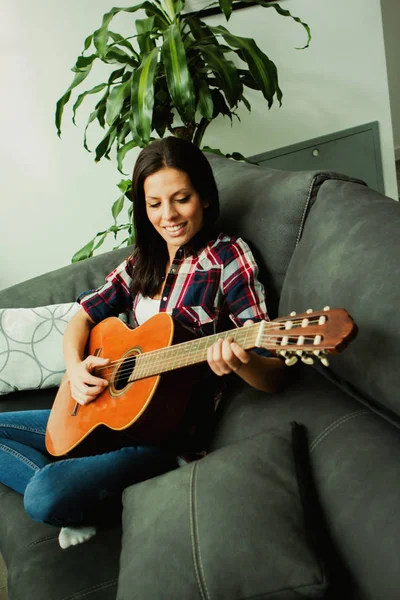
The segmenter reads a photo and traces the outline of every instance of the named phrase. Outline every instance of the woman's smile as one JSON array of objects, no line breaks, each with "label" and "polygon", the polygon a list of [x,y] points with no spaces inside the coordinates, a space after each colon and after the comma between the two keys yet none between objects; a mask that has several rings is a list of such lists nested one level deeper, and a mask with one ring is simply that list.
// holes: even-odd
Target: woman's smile
[{"label": "woman's smile", "polygon": [[147,216],[156,230],[166,242],[171,262],[178,248],[188,243],[203,226],[203,209],[208,207],[208,202],[203,203],[193,186],[187,173],[173,168],[166,167],[148,176],[144,182],[144,187]]}]

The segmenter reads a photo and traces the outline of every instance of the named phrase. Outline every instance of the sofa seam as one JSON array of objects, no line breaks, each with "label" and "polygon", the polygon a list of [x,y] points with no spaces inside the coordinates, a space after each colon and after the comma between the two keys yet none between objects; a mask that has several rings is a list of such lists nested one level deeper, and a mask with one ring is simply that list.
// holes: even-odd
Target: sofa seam
[{"label": "sofa seam", "polygon": [[40,539],[30,543],[26,546],[23,547],[25,548],[29,548],[37,545],[41,543],[53,540],[58,539],[58,536],[56,535],[54,536],[48,536],[41,538]]},{"label": "sofa seam", "polygon": [[205,579],[204,570],[201,559],[198,529],[197,514],[196,489],[197,478],[198,462],[195,462],[192,469],[189,485],[189,507],[190,529],[192,548],[193,563],[196,577],[202,600],[210,600],[210,597]]},{"label": "sofa seam", "polygon": [[338,419],[332,423],[321,432],[310,445],[309,448],[311,454],[323,440],[338,427],[352,419],[366,414],[370,414],[370,410],[362,409],[355,412],[345,416]]},{"label": "sofa seam", "polygon": [[295,244],[295,248],[298,245],[301,238],[302,233],[305,220],[305,218],[308,208],[310,202],[312,190],[317,176],[315,175],[314,175],[311,180],[308,190],[305,204],[304,206],[302,215]]},{"label": "sofa seam", "polygon": [[323,581],[315,583],[307,583],[297,586],[287,587],[279,589],[266,592],[257,593],[256,595],[248,596],[242,596],[239,598],[235,598],[235,600],[262,600],[268,597],[272,596],[281,595],[285,593],[289,590],[293,591],[302,590],[313,589],[316,587],[324,587],[328,583],[325,575],[324,574]]},{"label": "sofa seam", "polygon": [[303,230],[304,225],[307,211],[310,203],[312,192],[314,186],[320,178],[319,188],[326,181],[331,180],[360,183],[366,184],[360,180],[355,179],[351,178],[345,178],[335,175],[334,177],[329,173],[321,171],[315,174],[312,178],[309,187],[306,200],[303,211],[298,231],[295,247],[299,244]]},{"label": "sofa seam", "polygon": [[118,578],[114,578],[114,579],[101,583],[86,589],[79,592],[76,592],[71,595],[64,597],[63,600],[77,600],[81,598],[85,597],[92,593],[118,584]]}]

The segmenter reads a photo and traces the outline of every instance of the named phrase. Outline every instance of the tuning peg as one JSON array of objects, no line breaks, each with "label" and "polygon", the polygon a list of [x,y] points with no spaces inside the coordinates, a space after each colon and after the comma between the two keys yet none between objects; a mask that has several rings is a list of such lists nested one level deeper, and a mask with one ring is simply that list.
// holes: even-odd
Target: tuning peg
[{"label": "tuning peg", "polygon": [[293,310],[290,314],[290,316],[293,316],[291,317],[296,316],[297,313],[294,311]]},{"label": "tuning peg", "polygon": [[311,309],[307,309],[306,312],[306,314],[311,314],[313,311],[313,309],[309,308]]},{"label": "tuning peg", "polygon": [[325,306],[323,310],[325,311],[329,311],[330,309],[330,307],[329,306]]},{"label": "tuning peg", "polygon": [[292,366],[298,362],[298,357],[296,356],[293,356],[286,358],[285,363],[288,366]]},{"label": "tuning peg", "polygon": [[319,358],[320,362],[326,367],[329,367],[329,363],[328,359],[324,356],[320,357]]},{"label": "tuning peg", "polygon": [[308,356],[303,356],[301,359],[304,364],[310,365],[314,364],[314,361],[312,357]]}]

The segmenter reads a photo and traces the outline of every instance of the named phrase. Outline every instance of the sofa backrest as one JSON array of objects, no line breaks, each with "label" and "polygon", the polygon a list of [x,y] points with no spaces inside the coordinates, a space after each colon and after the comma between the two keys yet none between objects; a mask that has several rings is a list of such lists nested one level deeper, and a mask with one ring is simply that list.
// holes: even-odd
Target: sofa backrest
[{"label": "sofa backrest", "polygon": [[105,253],[83,261],[69,265],[33,278],[0,291],[0,308],[31,308],[75,301],[79,294],[87,290],[97,288],[103,284],[105,276],[109,273],[132,252],[132,247],[125,248]]},{"label": "sofa backrest", "polygon": [[279,298],[288,266],[296,246],[301,236],[306,216],[314,201],[319,188],[326,179],[342,179],[349,182],[349,177],[328,172],[314,171],[292,172],[272,169],[242,162],[238,162],[207,153],[207,157],[213,169],[220,194],[221,216],[218,223],[219,229],[229,234],[241,236],[250,244],[260,268],[260,278],[266,287],[268,312],[272,318],[277,316]]},{"label": "sofa backrest", "polygon": [[300,242],[294,252],[286,274],[279,307],[281,315],[291,311],[303,312],[309,308],[320,309],[326,305],[345,308],[354,319],[359,329],[358,336],[343,353],[331,357],[329,370],[326,375],[334,376],[339,384],[349,393],[356,396],[376,411],[398,424],[400,413],[400,313],[398,305],[400,300],[400,204],[368,188],[351,182],[327,180],[322,185],[305,222]]},{"label": "sofa backrest", "polygon": [[[322,183],[331,178],[350,179],[333,173],[316,171],[296,172],[282,171],[230,160],[207,152],[206,156],[212,166],[220,193],[221,215],[218,224],[220,230],[232,235],[240,236],[249,242],[260,267],[260,277],[266,287],[268,312],[272,318],[277,316],[279,298],[288,265],[302,232],[306,216]],[[27,308],[74,301],[81,292],[98,287],[104,283],[104,277],[130,254],[132,247],[101,254],[87,260],[48,273],[0,291],[0,308],[18,307]]]}]

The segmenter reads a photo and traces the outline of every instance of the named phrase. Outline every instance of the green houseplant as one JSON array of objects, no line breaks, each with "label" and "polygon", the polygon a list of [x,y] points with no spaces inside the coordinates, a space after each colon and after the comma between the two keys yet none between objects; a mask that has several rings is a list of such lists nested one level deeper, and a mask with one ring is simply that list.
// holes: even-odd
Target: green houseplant
[{"label": "green houseplant", "polygon": [[[102,94],[90,115],[84,133],[83,145],[88,152],[87,129],[95,120],[105,131],[95,150],[95,160],[109,159],[111,151],[115,151],[118,170],[123,174],[123,161],[127,153],[135,147],[145,147],[153,138],[171,134],[187,138],[205,150],[218,151],[202,146],[203,136],[209,124],[221,114],[232,120],[241,104],[251,111],[251,106],[245,95],[245,88],[261,91],[270,108],[275,99],[281,104],[282,97],[276,65],[262,52],[253,39],[233,35],[223,26],[210,26],[201,18],[204,10],[185,14],[185,0],[146,0],[134,6],[112,9],[104,15],[100,28],[86,38],[83,51],[72,70],[75,74],[72,83],[57,103],[55,118],[58,135],[61,136],[61,125],[64,108],[71,98],[72,90],[84,82],[97,60],[110,65],[111,72],[108,79],[83,92],[77,98],[72,108],[74,124],[77,110],[88,95]],[[133,243],[132,208],[128,209],[129,223],[118,224],[117,220],[124,207],[124,201],[130,190],[130,181],[125,179],[118,184],[121,194],[112,206],[113,225],[97,235],[72,257],[73,262],[92,256],[108,235],[126,231],[126,236],[118,246]],[[131,36],[124,36],[109,29],[111,22],[118,13],[135,13],[140,10],[145,16],[134,21],[134,31]],[[247,0],[252,4],[274,9],[282,16],[293,18],[307,30],[307,47],[310,40],[310,32],[307,25],[277,4],[261,0]],[[212,3],[208,7],[218,5],[228,21],[236,0],[220,0]],[[243,158],[239,153],[232,153],[232,158]]]}]

